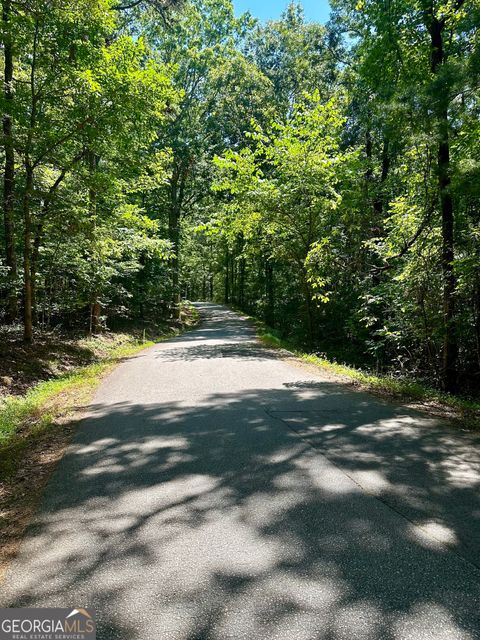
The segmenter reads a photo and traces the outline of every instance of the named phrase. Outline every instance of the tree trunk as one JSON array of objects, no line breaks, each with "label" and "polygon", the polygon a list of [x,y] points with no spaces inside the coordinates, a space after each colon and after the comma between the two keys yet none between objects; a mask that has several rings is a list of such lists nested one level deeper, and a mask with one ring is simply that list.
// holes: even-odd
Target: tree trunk
[{"label": "tree trunk", "polygon": [[169,238],[172,244],[174,255],[170,260],[170,264],[172,271],[172,307],[174,317],[179,317],[180,310],[179,306],[181,297],[180,297],[179,274],[179,256],[180,244],[179,223],[180,217],[178,209],[174,208],[170,210],[169,221]]},{"label": "tree trunk", "polygon": [[[90,177],[90,183],[88,193],[88,203],[90,222],[90,230],[92,246],[93,267],[96,272],[96,263],[95,249],[96,229],[97,203],[97,194],[95,182],[95,176],[97,169],[99,158],[92,149],[88,149],[85,156],[88,166]],[[100,292],[95,288],[92,292],[90,307],[90,319],[88,331],[90,336],[98,333],[100,329],[100,320],[101,306],[99,300]],[[98,287],[98,279],[95,271],[94,276],[94,281],[97,281],[94,286]]]},{"label": "tree trunk", "polygon": [[31,216],[30,209],[31,197],[33,189],[33,169],[28,159],[27,160],[25,170],[25,175],[26,179],[23,203],[24,235],[24,330],[24,341],[30,344],[33,340],[32,294],[31,265]]},{"label": "tree trunk", "polygon": [[245,305],[245,281],[246,265],[246,261],[244,257],[241,257],[240,262],[239,271],[240,269],[239,280],[239,306],[243,309]]},{"label": "tree trunk", "polygon": [[314,342],[314,311],[312,299],[312,293],[309,287],[307,282],[304,283],[305,307],[306,311],[307,329],[307,343],[308,349],[312,349]]},{"label": "tree trunk", "polygon": [[232,301],[235,306],[238,302],[237,293],[237,270],[236,266],[237,264],[235,256],[235,251],[233,251],[231,258],[231,283]]},{"label": "tree trunk", "polygon": [[31,257],[31,288],[32,310],[33,321],[36,326],[38,323],[38,315],[37,292],[37,274],[41,235],[41,223],[39,223],[34,234],[34,239]]},{"label": "tree trunk", "polygon": [[454,270],[454,214],[453,201],[450,189],[450,156],[448,132],[448,117],[445,111],[443,123],[440,125],[442,130],[438,153],[438,174],[442,221],[442,267],[444,284],[443,301],[444,334],[443,355],[443,382],[445,390],[449,392],[456,392],[458,348],[456,332],[456,313],[455,304],[456,276]]},{"label": "tree trunk", "polygon": [[168,230],[169,238],[173,248],[174,256],[170,261],[172,273],[172,303],[174,316],[180,318],[180,301],[181,299],[179,281],[180,261],[180,227],[183,201],[185,188],[186,174],[182,166],[177,166],[173,173],[170,185],[170,197],[169,226]]},{"label": "tree trunk", "polygon": [[265,321],[267,325],[273,328],[275,327],[275,297],[274,274],[274,266],[272,260],[266,258],[265,265],[265,277],[266,299]]},{"label": "tree trunk", "polygon": [[224,298],[227,305],[230,301],[230,285],[229,268],[230,256],[228,248],[227,247],[225,258],[225,291]]},{"label": "tree trunk", "polygon": [[383,140],[381,163],[381,172],[379,189],[377,191],[374,198],[373,207],[376,215],[375,218],[375,224],[379,225],[383,223],[383,213],[385,202],[384,186],[389,174],[390,164],[389,139],[385,136]]},{"label": "tree trunk", "polygon": [[[438,129],[437,176],[442,224],[442,257],[443,291],[443,388],[449,392],[455,392],[457,379],[458,346],[456,332],[456,317],[455,302],[456,280],[454,269],[454,206],[451,191],[449,126],[448,107],[449,95],[448,87],[440,85],[437,89],[437,94],[435,98],[435,111]],[[427,24],[431,39],[431,70],[434,75],[438,75],[447,59],[444,50],[443,34],[445,27],[444,19],[438,19],[434,13],[434,6],[430,3],[427,15]]]},{"label": "tree trunk", "polygon": [[476,354],[477,366],[480,371],[480,277],[477,275],[474,289],[473,300],[473,310],[475,321]]},{"label": "tree trunk", "polygon": [[[37,272],[41,242],[45,223],[48,218],[51,204],[54,197],[58,189],[67,175],[74,165],[84,157],[84,152],[83,150],[75,156],[69,164],[64,167],[55,181],[50,188],[44,200],[42,209],[35,230],[31,261],[31,276],[32,304],[34,323],[38,323],[37,295],[36,292]],[[90,213],[92,217],[95,213],[95,207],[90,193]],[[89,164],[90,170],[94,171],[93,163],[91,158]]]},{"label": "tree trunk", "polygon": [[18,307],[16,290],[17,270],[17,263],[15,245],[14,207],[15,172],[14,157],[12,110],[14,97],[13,92],[13,48],[10,27],[10,20],[11,0],[4,0],[2,16],[4,37],[3,41],[4,49],[4,104],[3,127],[5,160],[4,165],[3,196],[3,204],[6,264],[9,269],[7,299],[7,312],[9,321],[14,321],[18,315]]},{"label": "tree trunk", "polygon": [[37,54],[37,49],[39,29],[38,20],[35,20],[35,29],[30,74],[30,119],[24,156],[25,178],[25,184],[23,198],[24,246],[23,245],[24,304],[24,341],[30,344],[33,340],[32,300],[31,257],[31,201],[33,193],[34,183],[34,164],[31,158],[31,153],[32,143],[35,133],[36,121],[38,105],[38,95],[35,89],[35,82]]},{"label": "tree trunk", "polygon": [[93,302],[91,306],[91,319],[90,334],[96,335],[100,333],[101,329],[101,306],[98,294],[95,294]]}]

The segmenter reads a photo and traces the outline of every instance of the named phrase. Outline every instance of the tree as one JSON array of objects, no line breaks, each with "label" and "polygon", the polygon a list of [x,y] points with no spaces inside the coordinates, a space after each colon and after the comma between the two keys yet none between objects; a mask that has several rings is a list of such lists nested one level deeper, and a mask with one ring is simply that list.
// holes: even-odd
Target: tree
[{"label": "tree", "polygon": [[[36,273],[47,217],[55,213],[55,198],[73,170],[79,171],[88,187],[88,212],[92,242],[96,243],[96,229],[103,195],[98,172],[100,165],[102,177],[110,171],[108,178],[110,193],[114,184],[118,200],[122,195],[117,171],[122,166],[124,184],[133,167],[146,163],[144,157],[156,138],[156,132],[167,114],[167,103],[174,104],[176,97],[164,68],[154,61],[145,62],[147,52],[144,42],[116,32],[116,16],[102,0],[73,6],[48,0],[19,7],[16,19],[18,44],[23,43],[16,62],[14,119],[15,125],[15,152],[23,167],[23,179],[16,184],[22,212],[23,244],[23,285],[24,337],[27,342],[32,341],[36,299]],[[99,305],[94,290],[91,309],[95,309],[93,324],[98,325]],[[81,171],[82,160],[88,170]]]},{"label": "tree", "polygon": [[[327,299],[328,291],[320,292],[325,283],[318,274],[314,278],[307,268],[313,252],[318,252],[322,243],[327,243],[332,224],[332,215],[337,208],[341,198],[336,188],[340,181],[340,173],[346,158],[339,149],[340,131],[343,122],[334,99],[322,104],[319,93],[310,97],[306,96],[303,103],[294,106],[292,113],[285,124],[272,122],[267,133],[258,127],[250,135],[256,144],[253,150],[228,151],[222,158],[217,158],[216,163],[223,171],[224,176],[215,188],[227,190],[237,198],[233,206],[226,205],[227,215],[222,222],[229,226],[233,223],[237,229],[253,228],[266,239],[267,265],[280,258],[296,276],[303,295],[308,342],[312,344],[316,331],[315,324],[314,299]],[[266,269],[268,316],[273,317],[271,270]]]},{"label": "tree", "polygon": [[[443,306],[442,341],[442,383],[446,390],[452,391],[456,388],[459,348],[456,261],[459,255],[461,219],[463,215],[456,202],[454,177],[461,156],[452,157],[452,140],[462,126],[458,117],[464,118],[474,104],[471,65],[475,57],[478,28],[474,22],[479,9],[476,2],[468,2],[469,12],[464,11],[464,2],[448,2],[440,6],[427,0],[417,4],[398,0],[389,4],[387,10],[380,1],[354,2],[339,0],[334,3],[336,20],[355,40],[352,60],[355,66],[359,64],[358,77],[375,90],[387,115],[389,148],[388,153],[389,171],[395,170],[393,148],[400,164],[405,158],[415,158],[416,169],[423,178],[422,211],[416,228],[400,250],[397,260],[408,260],[417,243],[426,241],[433,227],[440,229],[439,262],[442,273]],[[378,84],[370,80],[376,77],[387,82],[388,92],[378,92]],[[459,96],[470,95],[470,100],[459,100]],[[415,148],[422,151],[420,156],[411,153]],[[420,201],[416,198],[407,206],[414,206]],[[396,205],[395,186],[391,193]],[[396,117],[388,122],[388,113]],[[433,239],[431,234],[427,246]]]},{"label": "tree", "polygon": [[172,150],[170,177],[168,183],[158,194],[159,203],[168,210],[168,235],[176,253],[171,262],[172,284],[172,301],[177,305],[180,294],[179,269],[182,219],[191,213],[209,193],[210,163],[219,140],[222,136],[217,117],[217,100],[221,91],[217,70],[231,63],[231,59],[236,57],[235,45],[249,21],[248,17],[235,18],[231,0],[195,0],[187,6],[173,26],[166,29],[157,22],[149,25],[150,40],[162,62],[175,68],[173,79],[174,85],[183,95],[174,117],[166,128],[159,132],[159,144]]},{"label": "tree", "polygon": [[11,0],[4,0],[2,7],[2,37],[4,60],[3,116],[3,141],[5,158],[4,163],[3,186],[3,209],[6,265],[8,269],[7,283],[8,313],[8,318],[11,322],[16,319],[18,312],[17,298],[16,293],[17,263],[15,243],[14,210],[15,168],[13,129],[13,103],[14,99],[13,82],[13,70],[14,44],[12,34],[12,5]]}]

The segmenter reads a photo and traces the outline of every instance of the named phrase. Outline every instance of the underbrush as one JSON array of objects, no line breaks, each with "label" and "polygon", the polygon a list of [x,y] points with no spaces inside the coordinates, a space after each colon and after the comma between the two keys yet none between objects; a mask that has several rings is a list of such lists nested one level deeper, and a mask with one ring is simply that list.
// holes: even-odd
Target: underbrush
[{"label": "underbrush", "polygon": [[408,379],[401,379],[386,375],[378,375],[362,369],[342,364],[318,355],[299,350],[297,346],[285,340],[274,330],[267,326],[261,321],[254,317],[250,319],[255,323],[259,339],[268,347],[287,350],[304,362],[335,375],[341,376],[344,380],[370,391],[376,392],[404,402],[411,402],[423,405],[427,408],[438,411],[446,417],[459,420],[463,426],[472,429],[480,429],[480,401],[446,393],[426,386],[417,381]]}]

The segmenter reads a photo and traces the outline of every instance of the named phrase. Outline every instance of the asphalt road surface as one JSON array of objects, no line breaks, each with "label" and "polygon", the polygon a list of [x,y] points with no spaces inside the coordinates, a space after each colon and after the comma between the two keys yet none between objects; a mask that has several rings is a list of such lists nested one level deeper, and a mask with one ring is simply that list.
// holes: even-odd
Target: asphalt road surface
[{"label": "asphalt road surface", "polygon": [[1,598],[3,606],[90,606],[97,609],[100,640],[467,640],[480,639],[480,561],[479,438],[343,385],[330,377],[292,362],[286,353],[261,348],[247,322],[222,306],[199,304],[205,320],[197,330],[147,350],[119,366],[103,384],[73,443],[49,484],[39,514],[9,572]]}]

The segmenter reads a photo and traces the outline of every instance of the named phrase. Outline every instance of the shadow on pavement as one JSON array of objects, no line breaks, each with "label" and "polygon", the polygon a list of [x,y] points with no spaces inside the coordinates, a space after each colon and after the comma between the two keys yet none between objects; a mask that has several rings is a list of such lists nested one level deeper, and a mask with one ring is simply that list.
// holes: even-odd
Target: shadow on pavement
[{"label": "shadow on pavement", "polygon": [[[429,420],[326,381],[303,380],[285,383],[283,388],[250,389],[240,393],[212,393],[191,404],[184,400],[147,404],[96,404],[48,487],[43,508],[16,563],[7,598],[9,606],[85,605],[97,607],[100,640],[224,640],[244,638],[250,640],[473,640],[480,637],[480,519],[478,456],[475,439],[455,434],[447,428],[429,428]],[[227,358],[270,358],[270,352],[251,346],[252,332],[234,315],[226,336],[236,341]],[[191,344],[190,353],[204,358],[225,344],[196,345],[195,341],[225,339],[217,330],[224,317],[220,313],[191,335],[178,338],[178,342]],[[170,343],[160,354],[166,360],[181,357]],[[243,347],[254,352],[244,356]]]},{"label": "shadow on pavement", "polygon": [[[44,510],[22,555],[29,558],[30,574],[13,604],[21,606],[79,601],[98,608],[102,638],[153,638],[152,629],[156,624],[161,638],[363,638],[383,640],[408,638],[407,628],[424,629],[426,638],[477,638],[479,626],[480,571],[451,553],[438,539],[443,535],[451,550],[474,557],[478,550],[479,516],[478,487],[455,476],[448,439],[436,444],[429,433],[407,434],[411,447],[396,432],[363,434],[363,403],[351,407],[352,423],[343,426],[329,414],[308,413],[308,399],[304,400],[306,413],[287,417],[279,406],[302,402],[293,389],[272,393],[252,392],[240,398],[212,395],[201,409],[167,405],[98,407],[50,485]],[[405,509],[415,521],[437,522],[436,536],[427,535],[383,503]],[[375,500],[350,479],[369,471],[378,485],[370,488],[384,503]],[[348,472],[348,478],[283,423],[285,419],[317,448],[329,447],[329,458]],[[145,628],[121,614],[133,610],[145,613]],[[452,518],[450,507],[462,503],[465,520]],[[336,388],[325,383],[323,390],[331,400]],[[407,489],[403,494],[394,491],[399,482]],[[73,490],[65,494],[66,478]]]}]

